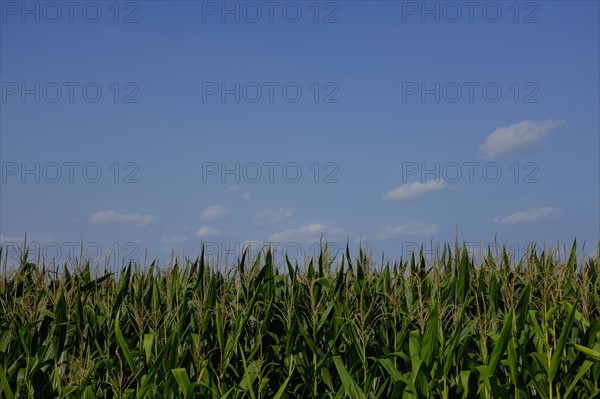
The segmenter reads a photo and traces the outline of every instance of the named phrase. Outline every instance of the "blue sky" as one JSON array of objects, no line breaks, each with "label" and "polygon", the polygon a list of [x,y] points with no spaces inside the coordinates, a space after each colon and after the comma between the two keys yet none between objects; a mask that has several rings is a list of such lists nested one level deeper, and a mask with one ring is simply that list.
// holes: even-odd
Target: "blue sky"
[{"label": "blue sky", "polygon": [[202,240],[212,255],[235,257],[243,243],[268,244],[297,253],[314,249],[321,236],[340,246],[367,243],[377,256],[396,258],[422,243],[427,250],[455,237],[457,225],[460,239],[477,248],[496,240],[507,243],[517,257],[527,243],[586,242],[588,254],[600,239],[600,58],[600,8],[596,1],[478,2],[470,9],[461,2],[361,1],[232,2],[194,1],[80,2],[71,9],[63,3],[2,1],[0,36],[0,152],[2,167],[0,202],[0,237],[11,255],[25,234],[38,243],[33,252],[64,261],[76,254],[83,239],[87,256],[120,264],[123,258],[168,261],[171,251],[197,257]]}]

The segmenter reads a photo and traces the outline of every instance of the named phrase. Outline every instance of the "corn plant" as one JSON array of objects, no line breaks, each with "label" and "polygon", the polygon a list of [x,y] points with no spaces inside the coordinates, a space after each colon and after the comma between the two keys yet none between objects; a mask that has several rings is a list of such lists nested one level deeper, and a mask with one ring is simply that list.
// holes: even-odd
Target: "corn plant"
[{"label": "corn plant", "polygon": [[18,264],[8,268],[5,254],[0,282],[0,397],[171,398],[472,398],[600,398],[600,280],[598,276],[598,256],[578,259],[576,242],[566,257],[563,250],[531,247],[522,259],[511,259],[505,248],[495,255],[490,249],[477,263],[459,243],[446,244],[433,262],[426,262],[422,251],[400,260],[376,262],[362,247],[354,257],[348,247],[343,254],[331,254],[327,245],[304,264],[276,264],[270,248],[253,255],[245,251],[232,268],[208,262],[203,251],[197,259],[176,260],[169,267],[159,268],[156,262],[143,267],[130,264],[117,272],[95,270],[88,261],[71,268],[29,262],[26,250]]}]

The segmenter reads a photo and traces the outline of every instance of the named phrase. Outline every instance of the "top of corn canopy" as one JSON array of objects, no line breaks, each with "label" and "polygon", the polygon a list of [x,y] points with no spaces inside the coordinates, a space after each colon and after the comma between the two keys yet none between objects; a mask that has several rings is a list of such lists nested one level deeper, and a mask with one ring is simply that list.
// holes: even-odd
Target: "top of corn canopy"
[{"label": "top of corn canopy", "polygon": [[397,261],[375,261],[368,251],[332,253],[325,244],[316,255],[299,264],[285,259],[278,265],[270,248],[255,254],[243,252],[234,266],[223,267],[201,254],[196,260],[174,260],[168,267],[127,265],[117,272],[95,269],[88,262],[59,266],[33,262],[25,250],[16,267],[8,267],[6,253],[0,250],[4,270],[0,278],[0,396],[10,398],[28,396],[78,397],[343,398],[471,398],[579,398],[600,396],[600,283],[598,277],[598,256],[578,256],[576,242],[567,250],[531,247],[521,259],[512,259],[505,247],[474,258],[465,245],[446,244],[429,260],[419,251]]}]

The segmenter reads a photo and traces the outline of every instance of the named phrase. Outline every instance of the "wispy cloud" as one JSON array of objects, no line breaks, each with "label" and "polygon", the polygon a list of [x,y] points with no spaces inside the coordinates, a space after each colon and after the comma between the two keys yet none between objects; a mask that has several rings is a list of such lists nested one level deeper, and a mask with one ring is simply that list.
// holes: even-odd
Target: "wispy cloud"
[{"label": "wispy cloud", "polygon": [[535,149],[542,147],[545,142],[546,136],[553,130],[565,123],[565,121],[548,119],[543,121],[531,121],[527,120],[522,122],[505,127],[499,127],[485,139],[484,143],[479,146],[479,156],[484,159],[493,159]]},{"label": "wispy cloud", "polygon": [[437,225],[424,224],[420,223],[408,223],[404,224],[395,226],[385,226],[381,227],[375,238],[378,240],[387,240],[395,238],[402,236],[429,236],[438,233],[439,229]]},{"label": "wispy cloud", "polygon": [[294,229],[290,229],[273,234],[269,237],[269,241],[276,242],[304,242],[302,243],[319,242],[321,235],[326,240],[334,240],[343,238],[346,234],[345,230],[341,228],[336,228],[321,224],[312,224]]},{"label": "wispy cloud", "polygon": [[212,237],[221,235],[221,231],[210,226],[204,225],[199,228],[196,234],[197,236],[201,238]]},{"label": "wispy cloud", "polygon": [[431,180],[424,183],[418,182],[404,184],[393,190],[387,192],[383,197],[384,200],[395,201],[414,199],[421,197],[427,193],[441,190],[446,187],[446,183],[442,180],[437,181],[435,180]]},{"label": "wispy cloud", "polygon": [[255,223],[262,226],[273,225],[280,223],[291,218],[294,214],[295,210],[291,208],[280,208],[278,209],[272,208],[255,213],[254,218]]},{"label": "wispy cloud", "polygon": [[216,220],[228,214],[230,211],[226,208],[220,205],[213,205],[215,206],[210,206],[203,210],[200,216],[200,220],[206,221],[211,220]]},{"label": "wispy cloud", "polygon": [[519,211],[503,217],[501,216],[496,217],[492,220],[495,222],[509,225],[525,223],[534,223],[558,218],[562,213],[561,209],[549,207],[543,207],[524,211]]},{"label": "wispy cloud", "polygon": [[89,220],[93,223],[103,224],[110,223],[115,223],[133,225],[140,227],[143,227],[152,223],[159,219],[158,217],[150,214],[141,214],[133,213],[129,214],[123,213],[119,213],[113,210],[105,210],[94,213]]}]

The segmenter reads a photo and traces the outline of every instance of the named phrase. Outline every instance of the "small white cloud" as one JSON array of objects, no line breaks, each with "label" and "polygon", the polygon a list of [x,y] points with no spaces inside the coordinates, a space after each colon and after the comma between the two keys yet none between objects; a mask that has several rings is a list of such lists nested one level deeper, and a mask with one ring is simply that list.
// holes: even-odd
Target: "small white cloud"
[{"label": "small white cloud", "polygon": [[251,194],[251,192],[245,192],[242,194],[242,198],[245,200],[249,199]]},{"label": "small white cloud", "polygon": [[163,236],[161,240],[163,243],[168,244],[176,244],[181,243],[187,241],[187,237],[183,235],[175,235],[171,236]]},{"label": "small white cloud", "polygon": [[318,242],[322,235],[325,240],[331,241],[342,238],[347,234],[343,228],[336,228],[321,224],[312,224],[294,229],[290,229],[280,232],[272,234],[269,238],[269,241],[274,242],[302,242],[307,243],[314,242]]},{"label": "small white cloud", "polygon": [[228,187],[227,186],[227,191],[230,192],[235,192],[239,190],[240,189],[239,185],[236,184]]},{"label": "small white cloud", "polygon": [[228,214],[229,213],[228,209],[220,205],[215,205],[213,206],[208,207],[201,213],[200,218],[200,220],[206,221],[211,220],[215,220],[220,218]]},{"label": "small white cloud", "polygon": [[272,208],[255,213],[254,217],[255,223],[262,226],[270,225],[274,225],[282,222],[291,218],[294,214],[295,210],[291,208],[280,208],[278,209]]},{"label": "small white cloud", "polygon": [[115,223],[135,225],[135,226],[142,227],[155,222],[159,217],[147,214],[124,214],[118,213],[113,210],[105,210],[103,211],[99,211],[93,214],[90,219],[91,223]]},{"label": "small white cloud", "polygon": [[199,228],[196,234],[197,236],[201,238],[212,237],[221,235],[221,231],[212,227],[205,225]]},{"label": "small white cloud", "polygon": [[565,121],[548,119],[543,121],[531,121],[527,120],[522,122],[505,127],[499,127],[485,139],[484,143],[479,146],[479,156],[484,159],[495,159],[503,156],[510,155],[542,147],[548,134],[553,130],[565,123]]},{"label": "small white cloud", "polygon": [[378,240],[386,240],[396,238],[400,236],[430,236],[439,232],[438,226],[434,225],[425,224],[419,223],[409,223],[396,226],[385,226],[381,227],[375,238]]},{"label": "small white cloud", "polygon": [[387,192],[383,197],[384,200],[393,201],[412,199],[418,198],[429,192],[433,192],[441,190],[446,187],[446,183],[442,180],[437,181],[435,180],[431,180],[424,183],[418,182],[404,184],[393,190]]},{"label": "small white cloud", "polygon": [[543,221],[548,220],[555,219],[561,215],[562,211],[558,208],[546,207],[540,207],[542,208],[531,209],[533,210],[522,211],[516,212],[504,217],[499,216],[494,218],[493,221],[497,223],[500,223],[509,225],[525,223],[534,223]]}]

